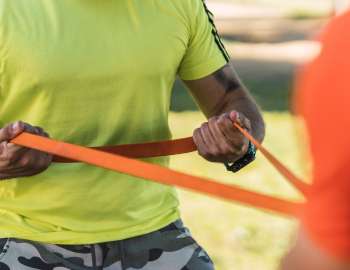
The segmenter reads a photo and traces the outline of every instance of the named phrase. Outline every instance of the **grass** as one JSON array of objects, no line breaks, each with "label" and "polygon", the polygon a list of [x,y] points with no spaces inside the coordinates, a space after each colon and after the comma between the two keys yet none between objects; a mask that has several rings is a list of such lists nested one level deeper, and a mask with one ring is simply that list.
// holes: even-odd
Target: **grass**
[{"label": "grass", "polygon": [[[215,261],[217,270],[249,270],[253,269],[266,270],[273,270],[277,269],[278,262],[290,245],[297,223],[291,219],[237,204],[234,204],[186,191],[180,190],[183,219],[201,245],[205,247]],[[171,164],[172,168],[193,174],[212,178],[280,197],[291,199],[300,199],[299,195],[271,166],[264,158],[258,155],[256,162],[237,174],[227,173],[221,164],[208,163],[195,153],[172,157]],[[302,167],[300,149],[305,149],[298,141],[292,116],[287,113],[270,113],[264,113],[267,124],[267,136],[264,144],[293,170],[300,175],[305,175],[306,168]],[[175,138],[191,135],[192,130],[205,120],[200,112],[170,113],[170,123]]]}]

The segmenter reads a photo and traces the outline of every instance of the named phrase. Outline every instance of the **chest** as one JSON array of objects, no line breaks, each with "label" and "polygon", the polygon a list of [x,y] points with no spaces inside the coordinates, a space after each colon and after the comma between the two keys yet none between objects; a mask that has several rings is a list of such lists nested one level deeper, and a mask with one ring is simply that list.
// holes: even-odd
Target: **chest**
[{"label": "chest", "polygon": [[0,61],[6,68],[6,75],[18,76],[30,74],[30,81],[34,83],[42,83],[73,78],[79,80],[90,78],[116,78],[123,79],[132,75],[150,78],[174,76],[185,52],[188,40],[188,30],[185,20],[173,9],[161,5],[159,1],[108,1],[104,4],[100,4],[96,1],[78,1],[0,0]]}]

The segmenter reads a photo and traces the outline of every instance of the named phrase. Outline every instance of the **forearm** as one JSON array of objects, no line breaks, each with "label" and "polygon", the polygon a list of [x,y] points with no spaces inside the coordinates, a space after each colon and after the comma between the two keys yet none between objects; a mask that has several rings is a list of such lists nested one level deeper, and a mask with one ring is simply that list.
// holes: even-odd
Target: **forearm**
[{"label": "forearm", "polygon": [[259,108],[242,84],[234,70],[235,69],[228,64],[207,77],[198,80],[185,82],[198,105],[209,120],[195,130],[193,135],[194,141],[197,146],[199,154],[210,162],[234,163],[251,152],[248,141],[233,125],[233,121],[239,123],[242,127],[247,129],[260,143],[264,139],[265,127]]},{"label": "forearm", "polygon": [[206,78],[196,81],[187,81],[186,83],[198,105],[207,118],[220,115],[227,112],[234,111],[241,113],[250,120],[252,129],[251,131],[253,136],[260,142],[263,140],[265,133],[265,125],[260,111],[256,103],[244,86],[234,69],[229,64]]},{"label": "forearm", "polygon": [[214,108],[206,113],[208,118],[214,116],[218,116],[222,114],[227,112],[236,111],[243,114],[250,120],[251,126],[251,133],[258,141],[262,142],[264,138],[265,134],[265,125],[261,114],[259,109],[257,105],[244,88],[241,84],[235,91],[228,91],[218,102]]}]

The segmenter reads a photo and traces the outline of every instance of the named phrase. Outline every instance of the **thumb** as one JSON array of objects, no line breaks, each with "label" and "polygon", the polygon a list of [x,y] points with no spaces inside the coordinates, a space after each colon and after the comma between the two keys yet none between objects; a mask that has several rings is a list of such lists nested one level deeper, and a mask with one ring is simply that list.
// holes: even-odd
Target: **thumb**
[{"label": "thumb", "polygon": [[18,121],[17,122],[9,124],[3,128],[0,129],[0,142],[7,141],[8,141],[14,138],[24,131],[24,126],[22,122]]},{"label": "thumb", "polygon": [[238,122],[240,125],[239,120],[240,120],[239,117],[239,113],[236,111],[231,111],[229,114],[229,116],[230,120],[234,123]]},{"label": "thumb", "polygon": [[245,115],[236,111],[231,111],[229,115],[230,118],[233,123],[236,123],[241,126],[241,127],[247,129],[245,130],[251,131],[251,123],[249,119],[245,117]]}]

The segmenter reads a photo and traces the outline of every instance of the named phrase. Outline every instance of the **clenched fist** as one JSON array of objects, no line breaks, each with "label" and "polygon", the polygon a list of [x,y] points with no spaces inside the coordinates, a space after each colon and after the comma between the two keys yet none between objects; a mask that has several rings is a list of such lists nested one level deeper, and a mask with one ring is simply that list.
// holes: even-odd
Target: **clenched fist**
[{"label": "clenched fist", "polygon": [[0,129],[0,180],[34,175],[40,173],[48,168],[52,161],[52,156],[46,153],[9,143],[9,141],[24,131],[30,133],[46,137],[49,135],[39,127],[34,127],[28,124],[19,121],[19,122],[12,123]]},{"label": "clenched fist", "polygon": [[201,125],[201,127],[195,130],[193,136],[194,141],[198,149],[198,153],[207,160],[213,162],[219,162],[223,163],[227,162],[232,163],[236,161],[245,155],[249,146],[249,142],[233,124],[236,122],[242,127],[251,132],[251,125],[249,120],[242,114],[232,110],[232,112],[212,117],[206,122]]}]

